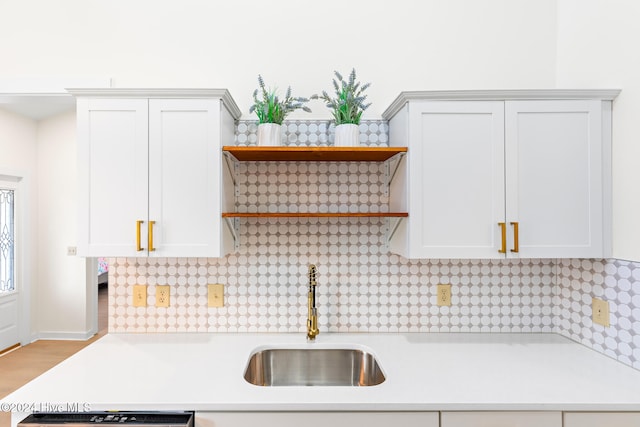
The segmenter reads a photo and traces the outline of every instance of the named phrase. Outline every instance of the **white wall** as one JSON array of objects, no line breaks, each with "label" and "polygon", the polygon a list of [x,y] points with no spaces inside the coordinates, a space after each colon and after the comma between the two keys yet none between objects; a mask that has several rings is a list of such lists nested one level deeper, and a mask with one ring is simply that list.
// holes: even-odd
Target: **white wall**
[{"label": "white wall", "polygon": [[38,295],[39,335],[43,338],[60,338],[81,339],[89,337],[92,324],[87,318],[88,300],[86,281],[86,264],[85,259],[67,255],[67,247],[76,246],[77,226],[77,168],[76,127],[75,112],[69,112],[39,122],[37,136],[37,159],[39,200],[38,209]]},{"label": "white wall", "polygon": [[[295,94],[306,95],[330,88],[334,69],[347,73],[354,66],[363,81],[373,82],[369,94],[373,104],[368,116],[377,118],[401,90],[517,88],[547,88],[555,85],[556,0],[380,0],[360,1],[326,0],[315,2],[295,0],[238,0],[224,1],[198,0],[92,0],[24,0],[0,3],[0,40],[12,40],[0,45],[0,77],[22,77],[34,74],[50,76],[109,76],[117,87],[228,87],[246,116],[258,72],[262,74],[268,84],[284,88],[291,83]],[[315,117],[329,117],[328,111],[318,100],[311,104]]]},{"label": "white wall", "polygon": [[23,345],[37,338],[65,338],[80,339],[88,337],[93,324],[87,317],[87,291],[84,259],[66,256],[66,247],[76,245],[76,196],[77,192],[75,126],[75,111],[38,122],[0,108],[0,175],[24,177],[21,187],[26,217],[23,229],[24,268],[21,291],[28,289],[26,296],[30,307],[30,330],[21,338]]},{"label": "white wall", "polygon": [[5,175],[22,178],[18,188],[22,195],[24,220],[22,227],[22,236],[18,235],[17,248],[22,252],[24,263],[18,267],[18,288],[25,300],[20,315],[28,314],[29,318],[22,319],[20,327],[24,327],[30,322],[28,330],[20,331],[20,339],[23,344],[30,342],[37,332],[37,311],[32,307],[35,307],[37,291],[36,275],[37,259],[37,200],[36,135],[37,125],[35,121],[7,111],[0,108],[0,175]]},{"label": "white wall", "polygon": [[594,87],[623,89],[613,105],[613,254],[615,258],[640,261],[640,191],[640,150],[638,120],[640,113],[640,57],[638,43],[640,39],[640,2],[633,0],[558,0],[558,36],[557,81],[558,87]]}]

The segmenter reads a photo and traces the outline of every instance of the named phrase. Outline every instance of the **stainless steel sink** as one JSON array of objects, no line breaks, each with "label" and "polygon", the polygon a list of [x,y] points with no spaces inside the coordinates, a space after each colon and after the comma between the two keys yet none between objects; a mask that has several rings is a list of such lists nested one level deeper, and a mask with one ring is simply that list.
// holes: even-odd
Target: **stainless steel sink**
[{"label": "stainless steel sink", "polygon": [[385,381],[385,377],[377,361],[373,355],[365,351],[357,349],[329,349],[325,348],[301,349],[270,348],[258,351],[251,355],[244,376],[245,380],[252,384],[260,386],[349,386],[353,387],[378,385]]}]

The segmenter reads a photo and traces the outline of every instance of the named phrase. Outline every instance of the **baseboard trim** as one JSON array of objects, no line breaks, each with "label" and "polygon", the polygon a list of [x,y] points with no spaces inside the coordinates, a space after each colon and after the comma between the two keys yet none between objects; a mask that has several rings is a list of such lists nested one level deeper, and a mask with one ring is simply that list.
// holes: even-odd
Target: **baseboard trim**
[{"label": "baseboard trim", "polygon": [[82,332],[62,332],[44,331],[37,334],[37,340],[66,340],[81,341],[85,341],[89,339],[95,335],[95,332],[90,331]]},{"label": "baseboard trim", "polygon": [[29,341],[27,342],[22,343],[23,347],[25,345],[27,345],[36,341],[40,338],[39,337],[37,333],[34,332],[29,335]]}]

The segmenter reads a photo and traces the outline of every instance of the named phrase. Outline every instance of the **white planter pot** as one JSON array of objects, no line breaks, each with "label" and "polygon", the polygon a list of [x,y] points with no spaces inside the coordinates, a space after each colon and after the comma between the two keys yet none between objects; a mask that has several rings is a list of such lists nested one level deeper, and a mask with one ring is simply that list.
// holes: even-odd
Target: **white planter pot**
[{"label": "white planter pot", "polygon": [[278,146],[282,145],[281,136],[281,125],[273,123],[264,123],[258,125],[257,140],[257,146]]},{"label": "white planter pot", "polygon": [[359,136],[359,126],[355,124],[342,124],[335,127],[335,133],[334,146],[339,147],[347,147],[358,146],[360,145]]}]

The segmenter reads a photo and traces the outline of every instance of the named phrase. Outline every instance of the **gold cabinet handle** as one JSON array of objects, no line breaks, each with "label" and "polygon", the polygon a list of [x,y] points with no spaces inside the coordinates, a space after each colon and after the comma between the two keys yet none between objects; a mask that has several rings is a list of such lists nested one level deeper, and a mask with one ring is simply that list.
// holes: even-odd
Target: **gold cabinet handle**
[{"label": "gold cabinet handle", "polygon": [[136,223],[136,251],[142,251],[145,249],[141,247],[141,224],[145,222],[142,220],[137,220]]},{"label": "gold cabinet handle", "polygon": [[513,253],[518,253],[519,251],[519,223],[517,222],[511,222],[509,223],[513,226],[514,236],[514,248],[510,250]]},{"label": "gold cabinet handle", "polygon": [[153,226],[155,223],[155,221],[149,221],[148,224],[148,242],[149,252],[152,252],[156,250],[153,246]]},{"label": "gold cabinet handle", "polygon": [[500,253],[506,253],[506,223],[504,222],[499,222],[498,224],[501,228],[501,249],[497,251]]}]

